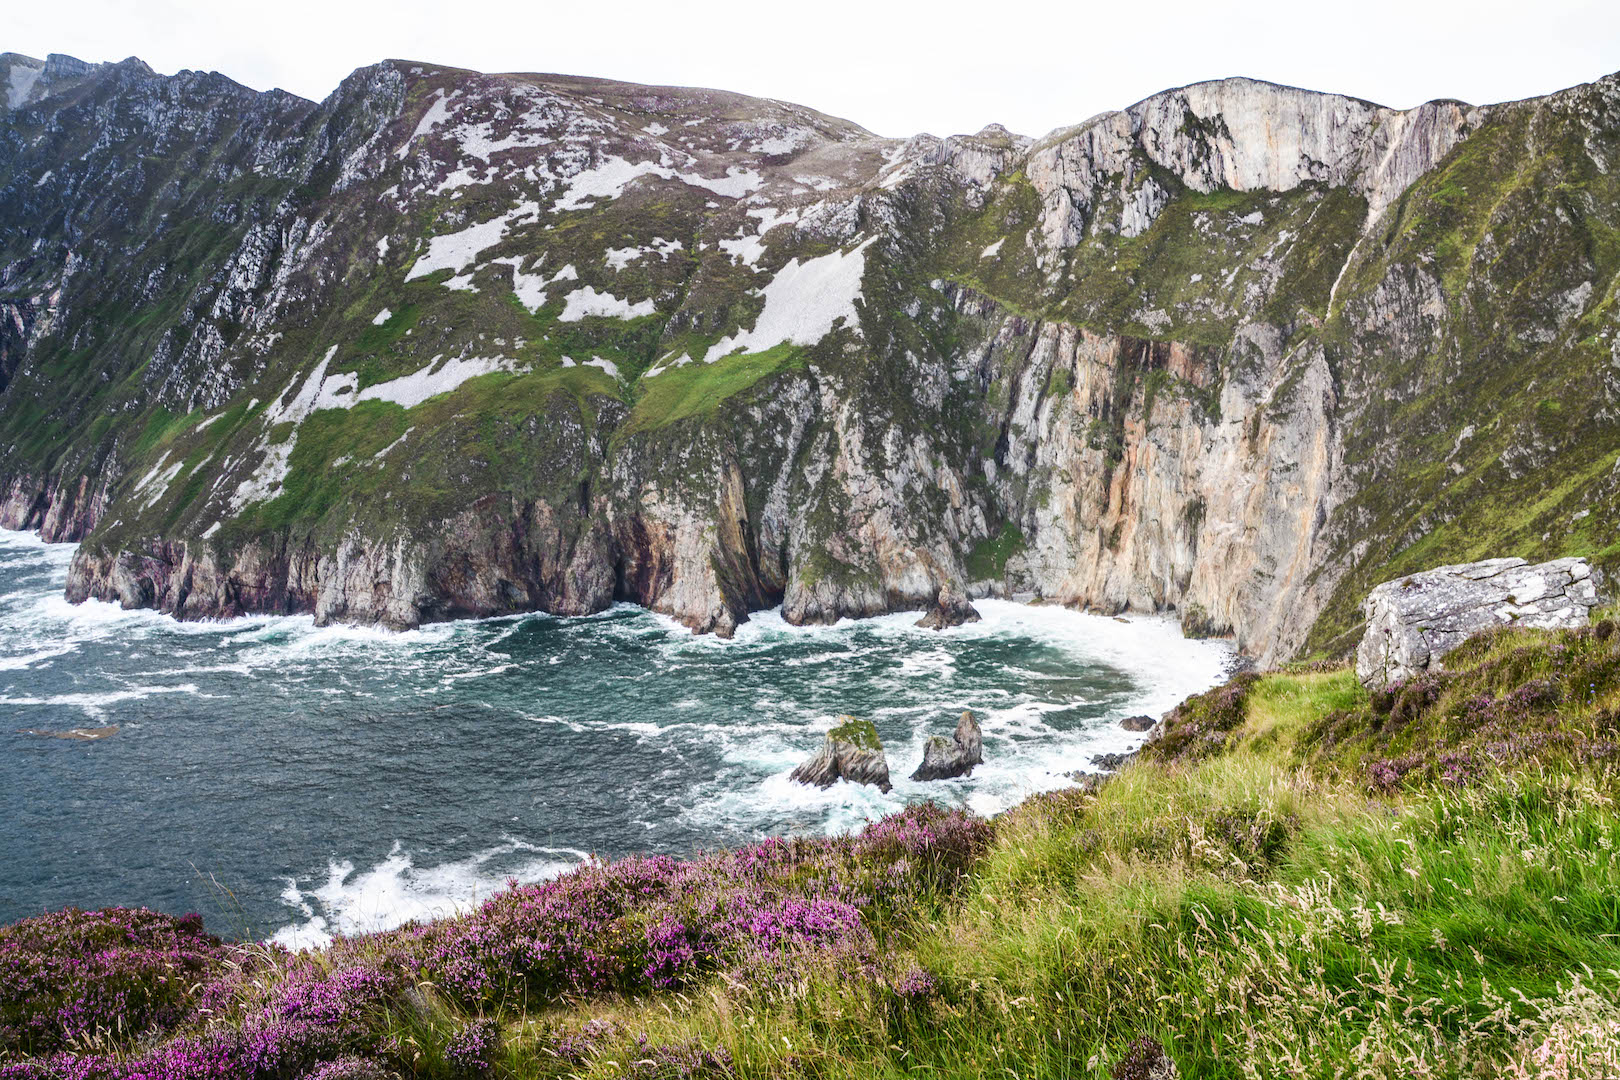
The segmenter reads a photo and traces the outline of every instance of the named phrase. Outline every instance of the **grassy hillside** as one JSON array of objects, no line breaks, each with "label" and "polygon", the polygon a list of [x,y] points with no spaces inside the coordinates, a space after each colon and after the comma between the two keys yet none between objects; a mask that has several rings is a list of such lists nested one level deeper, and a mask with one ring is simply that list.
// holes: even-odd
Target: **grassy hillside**
[{"label": "grassy hillside", "polygon": [[1470,642],[1447,673],[1369,698],[1344,669],[1251,674],[1183,704],[1145,755],[1092,795],[1075,790],[1038,797],[992,823],[922,807],[872,825],[860,838],[777,841],[691,860],[631,859],[502,894],[466,917],[342,942],[317,955],[224,944],[191,922],[139,912],[58,913],[0,929],[0,1077],[526,1077],[1166,1077],[1265,1077],[1613,1077],[1620,1068],[1620,867],[1614,732],[1620,715],[1620,638],[1610,622],[1582,632],[1505,632]]}]

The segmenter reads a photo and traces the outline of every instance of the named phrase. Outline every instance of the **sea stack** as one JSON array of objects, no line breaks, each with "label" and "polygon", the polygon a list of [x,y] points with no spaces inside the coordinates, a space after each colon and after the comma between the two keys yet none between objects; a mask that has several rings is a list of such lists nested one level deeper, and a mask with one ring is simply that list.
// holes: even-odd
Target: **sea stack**
[{"label": "sea stack", "polygon": [[967,596],[948,582],[938,590],[935,606],[915,624],[920,627],[939,630],[980,621],[981,615],[972,605]]},{"label": "sea stack", "polygon": [[930,781],[970,775],[974,767],[982,762],[982,732],[970,710],[963,710],[952,739],[941,736],[931,736],[925,745],[923,761],[910,778],[915,781]]},{"label": "sea stack", "polygon": [[885,754],[875,727],[871,722],[850,716],[839,716],[840,724],[826,734],[823,747],[817,754],[796,768],[790,778],[794,781],[824,788],[829,787],[840,780],[874,785],[887,794],[892,788]]}]

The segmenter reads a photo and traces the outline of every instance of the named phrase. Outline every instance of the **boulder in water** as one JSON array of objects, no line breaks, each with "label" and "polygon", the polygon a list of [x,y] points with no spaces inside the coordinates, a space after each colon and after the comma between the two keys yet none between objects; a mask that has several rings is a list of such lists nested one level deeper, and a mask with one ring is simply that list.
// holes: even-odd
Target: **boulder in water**
[{"label": "boulder in water", "polygon": [[62,731],[56,731],[32,729],[22,729],[18,733],[27,735],[77,741],[95,741],[109,737],[121,730],[116,724],[102,727],[88,728],[75,728]]},{"label": "boulder in water", "polygon": [[952,739],[936,736],[930,737],[925,745],[922,763],[910,777],[915,781],[929,781],[970,775],[974,767],[982,762],[982,732],[971,711],[963,710]]},{"label": "boulder in water", "polygon": [[839,725],[827,733],[823,747],[815,756],[795,768],[790,777],[794,781],[824,788],[829,787],[840,780],[874,785],[886,793],[892,789],[884,750],[874,725],[870,722],[850,716],[839,716]]},{"label": "boulder in water", "polygon": [[920,627],[939,630],[981,620],[980,613],[973,607],[968,598],[953,585],[948,583],[939,589],[935,607],[915,624]]},{"label": "boulder in water", "polygon": [[1157,722],[1154,718],[1144,715],[1140,715],[1126,718],[1120,721],[1120,727],[1126,731],[1137,732],[1143,732],[1151,730]]}]

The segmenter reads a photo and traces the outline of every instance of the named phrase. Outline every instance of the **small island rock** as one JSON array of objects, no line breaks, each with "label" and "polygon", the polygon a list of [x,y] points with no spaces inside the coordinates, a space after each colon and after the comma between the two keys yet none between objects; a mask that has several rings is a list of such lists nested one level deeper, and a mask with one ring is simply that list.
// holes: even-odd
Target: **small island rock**
[{"label": "small island rock", "polygon": [[981,620],[980,613],[973,607],[968,598],[953,585],[948,583],[939,589],[935,607],[915,624],[920,627],[939,630]]},{"label": "small island rock", "polygon": [[794,769],[789,778],[793,781],[823,788],[829,787],[840,780],[874,785],[887,794],[892,788],[885,754],[875,727],[871,722],[848,716],[839,716],[840,724],[826,734],[824,745],[816,755]]},{"label": "small island rock", "polygon": [[963,710],[952,739],[941,736],[931,736],[925,745],[922,762],[910,778],[914,781],[929,781],[970,775],[974,767],[982,762],[982,732],[971,711]]}]

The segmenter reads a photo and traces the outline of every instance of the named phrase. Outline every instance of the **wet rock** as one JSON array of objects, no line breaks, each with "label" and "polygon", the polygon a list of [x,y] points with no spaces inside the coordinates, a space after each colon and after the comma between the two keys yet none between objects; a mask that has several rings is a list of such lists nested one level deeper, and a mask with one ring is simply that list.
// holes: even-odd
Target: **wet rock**
[{"label": "wet rock", "polygon": [[790,780],[823,788],[829,787],[841,780],[874,785],[887,794],[891,789],[888,766],[882,745],[873,723],[848,716],[839,716],[840,724],[827,733],[823,747],[816,755],[793,770]]},{"label": "wet rock", "polygon": [[1106,753],[1094,755],[1090,758],[1090,764],[1115,773],[1135,756],[1134,752],[1126,753]]},{"label": "wet rock", "polygon": [[1090,794],[1095,794],[1112,778],[1112,774],[1091,772],[1084,770],[1074,770],[1064,775],[1074,780],[1081,791]]},{"label": "wet rock", "polygon": [[1126,731],[1137,732],[1143,732],[1151,730],[1158,722],[1151,716],[1141,715],[1124,718],[1120,723],[1120,727]]},{"label": "wet rock", "polygon": [[982,762],[982,732],[971,711],[963,710],[951,740],[941,736],[930,737],[925,745],[922,762],[910,777],[914,781],[930,781],[970,775],[974,767]]},{"label": "wet rock", "polygon": [[1474,634],[1502,626],[1557,628],[1587,625],[1590,611],[1599,603],[1598,578],[1584,558],[1563,558],[1532,566],[1521,558],[1503,558],[1441,567],[1377,586],[1363,604],[1368,624],[1357,653],[1356,672],[1364,686],[1375,689],[1442,667],[1442,657]]},{"label": "wet rock", "polygon": [[956,589],[954,585],[948,583],[939,589],[935,607],[915,624],[920,627],[938,630],[979,621],[981,617],[965,595]]}]

